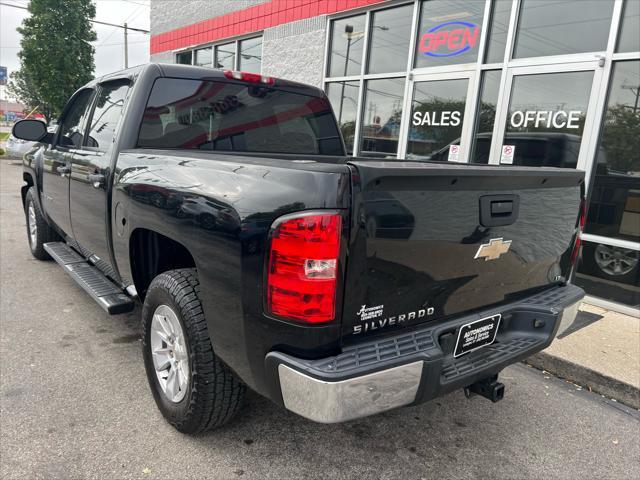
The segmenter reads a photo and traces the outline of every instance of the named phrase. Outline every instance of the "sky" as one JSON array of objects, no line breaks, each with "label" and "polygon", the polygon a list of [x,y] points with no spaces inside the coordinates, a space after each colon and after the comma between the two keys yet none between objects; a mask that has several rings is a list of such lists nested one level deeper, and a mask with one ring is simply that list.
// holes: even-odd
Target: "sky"
[{"label": "sky", "polygon": [[[17,56],[20,45],[20,34],[15,30],[29,13],[25,10],[6,6],[1,4],[9,4],[23,6],[28,5],[28,0],[0,0],[0,57],[0,66],[7,66],[9,74],[19,68],[19,60]],[[94,29],[97,34],[97,41],[93,42],[95,49],[95,76],[100,76],[124,68],[124,38],[123,29],[98,24],[94,24]],[[122,25],[125,21],[131,27],[149,30],[149,0],[94,0],[96,7],[96,13],[95,20]],[[128,36],[129,50],[129,66],[135,66],[149,61],[149,35],[130,31]]]}]

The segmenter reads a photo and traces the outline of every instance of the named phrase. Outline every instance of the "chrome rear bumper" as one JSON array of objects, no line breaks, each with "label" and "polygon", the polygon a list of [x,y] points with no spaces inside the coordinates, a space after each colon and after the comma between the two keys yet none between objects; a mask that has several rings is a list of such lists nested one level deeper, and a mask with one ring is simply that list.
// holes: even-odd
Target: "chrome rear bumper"
[{"label": "chrome rear bumper", "polygon": [[322,423],[336,423],[374,414],[413,403],[415,401],[423,370],[423,361],[418,361],[338,382],[329,382],[310,377],[281,363],[278,370],[284,405],[287,409],[311,420]]},{"label": "chrome rear bumper", "polygon": [[[396,335],[375,338],[346,347],[336,356],[307,361],[275,350],[266,356],[267,370],[275,377],[273,387],[275,400],[289,410],[319,423],[336,423],[375,414],[399,407],[424,402],[494,375],[507,366],[524,359],[548,346],[556,335],[563,332],[574,323],[584,292],[578,287],[568,285],[542,292],[517,302],[432,325],[417,325],[413,330],[399,330]],[[456,334],[461,327],[471,321],[490,316],[501,312],[503,319],[495,343],[459,357],[453,357],[454,342],[444,342],[446,336],[457,338]]]}]

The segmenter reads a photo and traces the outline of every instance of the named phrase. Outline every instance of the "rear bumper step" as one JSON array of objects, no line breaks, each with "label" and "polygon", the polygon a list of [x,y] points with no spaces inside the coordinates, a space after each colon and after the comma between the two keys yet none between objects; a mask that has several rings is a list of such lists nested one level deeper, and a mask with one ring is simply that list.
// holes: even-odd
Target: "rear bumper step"
[{"label": "rear bumper step", "polygon": [[[377,413],[401,406],[421,403],[457,389],[467,387],[497,374],[500,370],[545,348],[551,343],[561,325],[571,325],[577,313],[577,307],[585,291],[572,285],[553,288],[520,301],[468,315],[434,325],[422,325],[411,331],[346,347],[337,356],[315,360],[305,360],[279,352],[270,352],[265,358],[267,370],[281,395],[281,403],[288,409],[312,420],[324,423],[336,423]],[[500,313],[502,320],[494,343],[454,359],[452,343],[444,341],[467,323]]]},{"label": "rear bumper step", "polygon": [[49,254],[70,276],[82,288],[109,314],[118,314],[132,311],[135,305],[134,300],[126,294],[97,268],[89,263],[65,243],[61,242],[44,243],[44,248]]}]

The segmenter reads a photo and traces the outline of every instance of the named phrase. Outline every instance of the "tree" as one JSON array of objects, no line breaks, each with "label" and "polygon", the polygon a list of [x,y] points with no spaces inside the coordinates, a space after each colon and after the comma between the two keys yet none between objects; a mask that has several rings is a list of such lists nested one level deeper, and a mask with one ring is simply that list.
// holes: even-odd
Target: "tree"
[{"label": "tree", "polygon": [[96,40],[97,36],[91,25],[91,21],[95,16],[95,7],[90,0],[31,0],[28,6],[30,14],[17,30],[22,35],[19,55],[20,69],[11,76],[9,91],[31,109],[36,108],[45,116],[47,123],[58,116],[71,95],[81,86],[93,78],[94,64],[94,47],[89,43]]},{"label": "tree", "polygon": [[606,162],[611,169],[619,172],[628,173],[635,173],[640,172],[640,156],[638,153],[640,150],[640,111],[628,105],[621,104],[617,104],[609,107],[604,124],[604,128],[602,136],[602,146],[606,153]]},{"label": "tree", "polygon": [[54,113],[50,105],[41,98],[38,95],[35,88],[28,78],[25,78],[20,69],[10,74],[9,92],[22,103],[28,107],[27,110],[30,111],[37,107],[37,111],[43,114],[48,124],[54,116]]}]

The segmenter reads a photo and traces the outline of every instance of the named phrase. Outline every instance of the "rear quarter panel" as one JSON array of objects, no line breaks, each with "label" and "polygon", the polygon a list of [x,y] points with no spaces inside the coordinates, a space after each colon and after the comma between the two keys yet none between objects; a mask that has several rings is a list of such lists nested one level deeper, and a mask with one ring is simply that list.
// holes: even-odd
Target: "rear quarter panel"
[{"label": "rear quarter panel", "polygon": [[194,258],[200,282],[204,311],[215,351],[249,386],[265,394],[264,376],[264,357],[274,347],[304,356],[304,351],[329,352],[337,348],[340,336],[339,321],[323,327],[304,327],[268,318],[263,314],[262,285],[265,241],[272,221],[283,214],[310,209],[348,209],[351,184],[347,165],[315,163],[299,163],[295,161],[180,151],[126,150],[120,153],[114,178],[113,195],[113,244],[118,269],[125,279],[132,279],[129,249],[130,238],[135,229],[143,228],[158,232],[184,245]]}]

